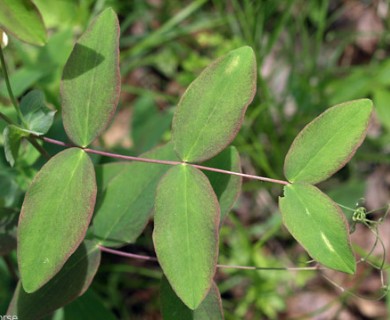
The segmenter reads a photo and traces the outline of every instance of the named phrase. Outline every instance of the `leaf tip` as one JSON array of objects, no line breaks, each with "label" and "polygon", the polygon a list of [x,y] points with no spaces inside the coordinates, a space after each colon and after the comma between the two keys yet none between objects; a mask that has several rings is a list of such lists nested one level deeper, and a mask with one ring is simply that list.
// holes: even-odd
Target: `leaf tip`
[{"label": "leaf tip", "polygon": [[115,11],[112,7],[108,7],[102,11],[100,15],[108,15],[115,20],[117,20],[117,15]]},{"label": "leaf tip", "polygon": [[35,281],[31,281],[34,279],[30,279],[25,277],[21,274],[21,283],[24,291],[29,294],[33,293],[39,289],[40,289],[41,285],[37,282]]},{"label": "leaf tip", "polygon": [[356,272],[356,263],[355,261],[349,265],[347,265],[347,267],[345,271],[348,274],[355,274]]},{"label": "leaf tip", "polygon": [[252,47],[247,45],[240,47],[235,50],[236,53],[244,54],[249,55],[253,55],[254,58],[255,56],[254,51]]}]

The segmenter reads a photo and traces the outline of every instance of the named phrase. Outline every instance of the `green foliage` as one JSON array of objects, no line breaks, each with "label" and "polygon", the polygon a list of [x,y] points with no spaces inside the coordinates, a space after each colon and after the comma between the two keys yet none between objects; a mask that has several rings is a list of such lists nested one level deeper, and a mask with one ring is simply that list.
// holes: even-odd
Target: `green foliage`
[{"label": "green foliage", "polygon": [[215,272],[218,253],[218,230],[220,219],[220,210],[216,196],[206,176],[196,169],[186,165],[179,165],[170,169],[160,182],[157,190],[155,204],[155,223],[153,237],[156,252],[160,265],[173,288],[182,301],[192,310],[196,309],[205,297],[210,288],[212,279]]},{"label": "green foliage", "polygon": [[224,319],[223,314],[222,303],[219,291],[215,283],[213,283],[208,294],[199,306],[194,310],[189,309],[177,296],[164,276],[161,281],[161,306],[163,319],[176,320],[202,320],[206,319],[215,320],[220,320]]},{"label": "green foliage", "polygon": [[318,183],[328,178],[342,167],[351,159],[355,152],[362,142],[367,131],[369,122],[373,107],[370,100],[365,99],[348,102],[341,104],[329,109],[306,126],[295,139],[285,159],[285,174],[290,182],[304,182],[314,184]]},{"label": "green foliage", "polygon": [[285,159],[285,174],[288,180],[293,183],[284,188],[284,196],[279,201],[285,224],[289,231],[301,244],[315,260],[329,267],[345,272],[353,274],[356,269],[354,256],[352,252],[348,234],[349,230],[341,210],[332,200],[312,185],[320,182],[328,178],[346,164],[352,157],[362,142],[366,134],[373,107],[371,100],[363,99],[340,104],[329,109],[311,122],[300,132],[293,142]]},{"label": "green foliage", "polygon": [[[26,51],[26,47],[18,42],[15,49],[21,61],[15,61],[14,70],[10,76],[10,80],[12,87],[15,96],[20,96],[32,87],[44,90],[47,99],[59,108],[59,98],[58,93],[60,85],[60,77],[62,73],[64,65],[73,47],[72,34],[71,29],[66,29],[52,35],[45,46],[41,47],[33,47],[29,46]],[[9,98],[4,81],[0,82],[0,95],[5,98]]]},{"label": "green foliage", "polygon": [[[25,68],[21,68],[18,72],[13,73],[10,78],[10,81],[12,85],[13,89],[15,95],[20,96],[26,90],[32,86],[44,76],[44,72],[41,70]],[[0,93],[3,97],[7,97],[8,95],[5,83],[2,81],[0,88]],[[45,46],[41,49],[46,48]]]},{"label": "green foliage", "polygon": [[93,165],[87,154],[78,148],[70,148],[53,157],[40,171],[34,179],[26,194],[21,213],[18,228],[18,258],[22,284],[25,291],[29,293],[36,291],[51,279],[62,267],[83,240],[92,215],[95,203],[96,191],[95,175]]},{"label": "green foliage", "polygon": [[172,121],[173,114],[171,110],[159,111],[156,106],[152,97],[148,96],[141,97],[143,98],[138,99],[133,108],[132,132],[132,136],[134,144],[134,148],[137,153],[145,152],[149,150],[160,142],[163,135],[169,128]]},{"label": "green foliage", "polygon": [[382,61],[377,61],[369,66],[355,66],[350,68],[349,72],[340,77],[330,80],[326,89],[329,93],[331,103],[339,103],[343,101],[370,96],[373,98],[376,113],[378,116],[377,118],[388,132],[390,129],[390,111],[388,99],[389,97],[390,71],[390,59],[386,59]]},{"label": "green foliage", "polygon": [[47,40],[46,30],[41,16],[34,3],[30,0],[19,1],[7,0],[0,0],[0,27],[21,40],[34,45],[44,45]]},{"label": "green foliage", "polygon": [[3,133],[4,145],[5,156],[7,160],[10,164],[12,166],[14,166],[15,162],[18,157],[20,146],[21,140],[24,136],[25,137],[29,136],[29,133],[22,129],[14,125],[9,125],[4,129]]},{"label": "green foliage", "polygon": [[84,241],[76,251],[69,259],[58,274],[41,288],[33,293],[27,293],[24,289],[20,282],[17,287],[9,307],[7,313],[18,315],[18,319],[39,319],[46,315],[67,304],[81,295],[88,289],[97,271],[100,264],[100,255],[96,242],[90,241]]},{"label": "green foliage", "polygon": [[18,213],[11,209],[7,208],[1,208],[0,211],[0,256],[5,255],[9,253],[16,248],[16,232],[18,220]]},{"label": "green foliage", "polygon": [[34,0],[35,5],[37,6],[41,14],[45,24],[46,28],[66,28],[75,26],[83,17],[87,15],[88,11],[88,1],[58,1]]},{"label": "green foliage", "polygon": [[284,197],[279,199],[280,209],[282,213],[284,223],[290,232],[302,245],[315,260],[331,268],[353,274],[356,269],[354,256],[351,247],[349,237],[349,230],[343,214],[340,208],[329,198],[318,189],[308,184],[298,183],[289,185],[284,188]]},{"label": "green foliage", "polygon": [[108,311],[104,305],[102,300],[89,288],[81,297],[65,307],[63,311],[63,320],[112,320],[116,319],[114,315]]},{"label": "green foliage", "polygon": [[247,107],[254,97],[256,78],[256,64],[253,50],[249,47],[243,47],[232,51],[209,66],[188,88],[181,99],[175,113],[172,126],[173,143],[180,158],[187,162],[197,162],[209,159],[220,152],[233,140],[240,128]]},{"label": "green foliage", "polygon": [[99,15],[77,42],[64,68],[61,87],[62,103],[62,113],[65,130],[72,141],[77,145],[85,147],[91,143],[102,131],[108,124],[116,109],[119,97],[120,89],[119,54],[119,24],[116,16],[112,9],[107,9]]},{"label": "green foliage", "polygon": [[12,167],[18,158],[20,146],[22,139],[28,137],[32,134],[38,136],[42,135],[48,132],[53,123],[55,111],[52,111],[46,107],[43,93],[39,91],[31,91],[21,100],[20,109],[23,124],[21,126],[9,125],[3,130],[5,157]]},{"label": "green foliage", "polygon": [[390,110],[389,112],[390,91],[386,88],[377,88],[374,92],[373,98],[378,116],[378,118],[383,124],[386,129],[390,132]]},{"label": "green foliage", "polygon": [[[151,217],[157,185],[159,181],[169,168],[167,165],[152,165],[145,163],[137,162],[139,163],[113,163],[104,165],[97,169],[99,193],[96,213],[93,220],[93,232],[95,237],[100,240],[100,244],[108,246],[120,246],[127,243],[131,243],[135,241],[144,229],[146,224]],[[171,143],[162,146],[141,156],[145,158],[165,160],[178,160]],[[133,187],[128,188],[130,181]]]},{"label": "green foliage", "polygon": [[[228,20],[241,37],[230,41],[203,32],[197,40],[201,45],[218,47],[223,56],[212,63],[190,84],[176,107],[173,119],[170,106],[177,98],[148,88],[134,105],[131,135],[135,143],[128,154],[146,152],[139,157],[128,157],[85,147],[100,137],[98,144],[104,145],[103,132],[110,122],[118,104],[120,89],[119,54],[119,21],[112,8],[103,10],[100,1],[95,4],[95,12],[102,11],[80,37],[72,51],[68,41],[73,23],[84,21],[82,4],[74,2],[61,3],[57,8],[50,2],[36,0],[47,27],[59,29],[44,48],[24,50],[21,44],[16,45],[24,68],[16,69],[10,79],[17,98],[37,83],[44,89],[27,92],[19,104],[11,97],[15,109],[12,113],[0,107],[1,117],[5,122],[2,142],[6,160],[15,168],[2,171],[0,177],[0,255],[7,255],[17,247],[17,261],[21,276],[7,313],[18,315],[19,319],[39,319],[62,307],[62,319],[93,318],[113,318],[92,291],[68,305],[88,289],[100,265],[100,246],[117,247],[135,243],[150,243],[142,235],[154,213],[153,243],[163,275],[161,282],[161,311],[164,319],[224,319],[221,296],[214,280],[219,252],[221,227],[241,192],[242,176],[284,185],[284,194],[278,201],[284,224],[293,236],[317,262],[327,267],[351,274],[355,272],[356,265],[350,242],[348,224],[339,206],[314,185],[329,178],[349,161],[365,138],[373,107],[369,99],[356,100],[334,106],[309,123],[296,137],[284,159],[283,155],[289,140],[279,142],[279,134],[295,135],[296,118],[290,124],[274,126],[280,120],[286,120],[285,111],[276,107],[271,110],[271,91],[259,71],[265,57],[281,33],[288,11],[279,16],[279,7],[291,9],[292,2],[268,4],[232,1],[239,23],[231,16],[221,20],[213,19],[197,24],[191,22],[182,29],[176,27],[207,3],[203,0],[193,1],[149,36],[133,42],[124,33],[122,40],[125,75],[136,66],[147,65],[153,55],[159,56],[152,64],[164,75],[178,79],[177,83],[186,83],[195,77],[194,72],[212,59],[195,53],[181,65],[177,56],[193,49],[170,43],[164,51],[158,48],[162,43]],[[238,263],[275,266],[280,264],[276,259],[270,263],[263,245],[278,232],[282,222],[276,208],[271,211],[274,218],[249,229],[239,226],[232,216],[229,222],[234,225],[225,236],[239,248],[234,257]],[[0,12],[0,25],[24,41],[40,45],[47,39],[39,12],[29,1],[19,3],[0,0],[0,9],[12,10],[6,20]],[[259,314],[276,319],[285,302],[274,293],[264,298],[264,291],[275,291],[273,285],[284,277],[252,275],[253,285],[234,311],[235,317],[244,318],[251,305],[262,310]],[[46,137],[66,136],[77,146],[53,141],[66,149],[42,164],[30,143],[44,154],[43,148],[55,152],[40,141],[54,142]],[[315,52],[319,52],[319,40],[323,36],[326,6],[311,5],[309,19],[318,29]],[[242,175],[239,151],[249,156],[269,177]],[[386,116],[387,92],[377,90],[373,96],[380,106],[377,113]],[[45,95],[58,109],[62,107],[62,118],[53,126],[55,112],[46,106]],[[274,21],[275,32],[266,38],[260,29],[267,19]],[[242,279],[241,275],[221,280],[225,292]],[[136,160],[132,163],[105,163],[101,156]],[[249,111],[242,135],[238,135],[248,106],[254,98],[256,107]],[[28,5],[32,6],[22,27],[15,25],[16,17],[23,16]],[[287,181],[271,179],[278,176],[283,160]],[[295,78],[290,80],[297,96],[302,88]],[[164,111],[157,113],[156,98],[164,101]],[[59,75],[62,70],[61,103],[58,98]],[[132,23],[135,16],[121,18],[126,26]],[[270,144],[276,154],[273,162],[268,154]],[[0,95],[6,96],[6,82],[0,86]],[[258,85],[261,89],[261,104],[255,94]],[[162,272],[142,271],[155,278]],[[172,140],[166,133],[172,119]],[[307,110],[304,102],[295,117]],[[252,10],[259,14],[260,22],[250,15]],[[57,21],[64,10],[64,26]],[[229,145],[237,137],[238,149]],[[149,6],[141,1],[131,6]],[[22,206],[18,199],[26,191]],[[222,2],[216,1],[215,6],[223,9]],[[0,168],[5,167],[5,160],[0,159]],[[150,150],[162,141],[168,143]],[[97,154],[91,161],[88,152]],[[279,190],[268,193],[275,196]]]},{"label": "green foliage", "polygon": [[[281,295],[281,291],[274,289],[281,285],[284,289],[292,292],[298,289],[312,275],[304,272],[291,274],[278,271],[269,271],[249,272],[244,269],[223,269],[218,272],[223,278],[217,282],[219,289],[223,297],[228,297],[236,291],[245,292],[240,299],[223,299],[225,319],[243,319],[249,310],[253,311],[252,317],[256,319],[268,318],[273,319],[279,319],[279,313],[286,309],[285,293]],[[270,218],[262,223],[248,225],[232,213],[229,218],[229,223],[225,223],[221,228],[220,235],[220,252],[219,263],[226,265],[237,265],[269,267],[277,267],[285,263],[284,259],[269,251],[268,244],[282,234],[282,218],[276,210]],[[298,287],[291,289],[286,284],[292,282]]]},{"label": "green foliage", "polygon": [[[220,209],[220,223],[222,224],[224,219],[228,214],[236,201],[240,193],[242,181],[241,177],[232,175],[227,175],[216,172],[206,171],[205,173],[208,178],[219,201]],[[217,168],[234,172],[241,172],[241,167],[239,154],[235,147],[231,146],[223,151],[215,157],[203,163],[202,165],[214,168]]]},{"label": "green foliage", "polygon": [[23,116],[23,119],[27,126],[26,130],[30,133],[36,135],[43,135],[47,133],[52,125],[56,111],[52,111],[46,107],[45,98],[42,92],[37,90],[33,90],[23,97],[20,104],[20,108]]}]

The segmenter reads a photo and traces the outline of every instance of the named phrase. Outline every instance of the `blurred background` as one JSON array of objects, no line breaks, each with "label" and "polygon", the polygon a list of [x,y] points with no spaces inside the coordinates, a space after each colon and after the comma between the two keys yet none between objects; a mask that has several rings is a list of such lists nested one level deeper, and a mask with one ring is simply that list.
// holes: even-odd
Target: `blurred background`
[{"label": "blurred background", "polygon": [[[353,246],[358,258],[366,260],[358,264],[357,274],[353,276],[331,271],[318,272],[298,271],[256,271],[232,269],[218,270],[216,278],[222,297],[226,319],[388,319],[390,315],[390,299],[383,295],[389,260],[385,251],[390,248],[390,219],[384,219],[390,196],[390,4],[388,0],[225,0],[156,0],[134,1],[106,0],[34,0],[41,12],[49,32],[49,43],[44,47],[33,47],[11,38],[5,52],[15,96],[19,97],[34,88],[43,90],[51,107],[60,110],[59,84],[63,67],[76,40],[96,15],[110,5],[118,14],[121,26],[121,58],[122,90],[120,104],[113,122],[101,138],[94,142],[94,147],[121,154],[138,155],[170,139],[170,126],[175,106],[186,88],[210,62],[238,46],[249,45],[255,50],[258,67],[258,89],[255,99],[248,109],[242,129],[233,143],[240,151],[243,172],[283,180],[283,160],[293,139],[304,126],[327,108],[341,102],[359,98],[373,98],[376,109],[366,140],[348,165],[319,187],[340,204],[355,209],[358,203],[373,212],[366,217],[379,224],[357,225],[352,235]],[[242,192],[221,230],[219,264],[267,267],[304,267],[310,259],[283,226],[277,204],[282,191],[281,186],[255,181],[244,180]],[[160,319],[159,304],[159,284],[162,273],[156,264],[104,255],[102,264],[89,292],[83,297],[100,306],[108,319]],[[16,167],[10,168],[0,153],[0,203],[4,210],[18,211],[24,192],[42,163],[36,150],[26,143]],[[5,313],[16,283],[10,267],[17,265],[14,251],[0,259],[0,315]],[[135,253],[154,255],[151,235],[153,227],[151,222],[137,242],[123,249]],[[16,115],[10,105],[4,81],[0,77],[0,110],[13,119]],[[55,124],[47,136],[58,140],[67,141],[58,112]],[[113,160],[95,156],[94,161],[99,164]],[[47,144],[48,151],[52,154],[61,149]],[[61,319],[62,309],[49,319]],[[77,311],[77,301],[66,307]],[[345,214],[350,220],[353,211],[346,209]],[[0,131],[5,127],[0,121]]]}]

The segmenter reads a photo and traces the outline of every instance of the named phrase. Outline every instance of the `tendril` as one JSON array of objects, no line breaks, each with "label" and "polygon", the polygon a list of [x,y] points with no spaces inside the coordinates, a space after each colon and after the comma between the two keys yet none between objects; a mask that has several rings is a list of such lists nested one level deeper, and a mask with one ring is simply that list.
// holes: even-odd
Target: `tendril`
[{"label": "tendril", "polygon": [[[367,211],[362,198],[356,205],[355,209],[350,208],[339,204],[340,207],[353,212],[352,217],[352,222],[350,228],[350,233],[355,232],[357,223],[367,227],[375,237],[375,241],[366,255],[358,260],[356,264],[362,263],[366,263],[375,269],[379,271],[381,286],[381,294],[376,297],[371,297],[363,296],[349,289],[344,288],[326,275],[322,273],[320,273],[323,278],[338,289],[344,294],[368,300],[380,300],[386,296],[389,291],[389,286],[385,279],[384,271],[387,269],[386,264],[386,248],[384,243],[379,234],[379,227],[386,218],[390,211],[390,204],[382,208],[370,211]],[[377,220],[373,220],[367,217],[372,214],[383,209],[386,209],[384,215]],[[378,245],[380,245],[382,253],[379,263],[372,257],[375,249]]]}]

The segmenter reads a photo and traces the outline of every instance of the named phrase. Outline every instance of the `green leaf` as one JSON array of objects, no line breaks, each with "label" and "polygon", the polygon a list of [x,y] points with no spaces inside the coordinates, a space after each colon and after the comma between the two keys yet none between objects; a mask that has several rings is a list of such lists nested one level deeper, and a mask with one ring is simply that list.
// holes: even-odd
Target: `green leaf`
[{"label": "green leaf", "polygon": [[217,285],[213,282],[209,292],[206,297],[198,307],[194,310],[189,309],[177,296],[167,280],[164,276],[161,281],[161,291],[160,296],[162,315],[165,320],[224,320],[221,297]]},{"label": "green leaf", "polygon": [[99,15],[80,38],[76,44],[64,68],[61,85],[62,112],[65,129],[70,139],[76,144],[84,147],[90,144],[107,126],[115,111],[119,99],[120,87],[119,54],[119,25],[118,20],[113,10],[108,8]]},{"label": "green leaf", "polygon": [[75,33],[70,29],[66,29],[62,31],[57,31],[51,35],[47,43],[44,47],[37,50],[32,54],[36,54],[36,60],[33,60],[32,65],[33,68],[38,68],[46,73],[40,83],[47,90],[48,88],[52,89],[54,86],[56,95],[57,97],[57,90],[59,90],[60,79],[63,72],[64,65],[69,57],[74,45],[73,37]]},{"label": "green leaf", "polygon": [[19,206],[20,202],[20,198],[22,194],[21,184],[23,188],[23,177],[19,177],[19,172],[8,167],[6,168],[1,168],[0,173],[0,205],[6,207],[14,207]]},{"label": "green leaf", "polygon": [[89,289],[80,297],[64,308],[64,314],[62,320],[114,320],[118,319],[105,307],[104,303],[96,293],[91,289]]},{"label": "green leaf", "polygon": [[328,178],[346,164],[352,157],[363,141],[366,134],[373,107],[371,101],[367,99],[361,99],[340,104],[330,108],[307,125],[298,135],[293,142],[285,159],[284,169],[285,175],[290,182],[304,182],[315,184],[320,182]]},{"label": "green leaf", "polygon": [[174,116],[172,137],[176,151],[182,160],[188,162],[200,162],[208,159],[219,153],[234,139],[240,128],[247,107],[254,97],[256,86],[256,60],[253,50],[249,47],[241,47],[218,59],[202,72],[198,78],[190,85],[182,97],[178,105]]},{"label": "green leaf", "polygon": [[[225,174],[209,171],[203,171],[209,179],[219,201],[220,207],[220,220],[222,225],[223,220],[230,211],[230,210],[239,196],[241,190],[242,180],[239,176]],[[202,164],[202,165],[214,168],[237,172],[241,172],[241,166],[239,153],[235,147],[231,146],[215,157]]]},{"label": "green leaf", "polygon": [[158,186],[156,195],[153,240],[158,260],[173,289],[183,302],[192,310],[196,309],[205,297],[210,288],[215,271],[218,254],[218,231],[220,215],[217,199],[207,177],[197,169],[186,165],[179,165],[170,169],[161,180]]},{"label": "green leaf", "polygon": [[[127,163],[119,162],[98,166],[96,170],[99,194],[93,221],[93,233],[103,246],[115,247],[134,242],[141,233],[152,214],[153,204],[157,185],[160,179],[170,167],[166,165],[143,163],[139,162]],[[227,215],[239,194],[241,186],[241,177],[205,171],[216,194],[220,203],[221,211],[221,217]],[[214,158],[203,164],[222,169],[240,172],[240,161],[238,152],[234,147],[230,147]],[[173,149],[172,143],[167,144],[141,155],[142,158],[179,161]],[[131,180],[131,188],[128,187]]]},{"label": "green leaf", "polygon": [[390,109],[389,105],[390,97],[390,93],[389,89],[385,89],[379,88],[374,91],[373,97],[375,106],[375,110],[378,116],[377,118],[388,131],[390,131]]},{"label": "green leaf", "polygon": [[38,10],[32,1],[28,0],[19,1],[11,0],[0,0],[0,27],[19,39],[25,42],[35,45],[44,45],[47,40],[46,30],[41,16]]},{"label": "green leaf", "polygon": [[[71,0],[61,1],[33,0],[38,8],[42,15],[45,24],[49,29],[52,28],[57,30],[61,28],[76,27],[78,21],[82,15],[83,5],[78,1]],[[84,7],[88,8],[88,4]]]},{"label": "green leaf", "polygon": [[25,291],[29,293],[36,291],[51,279],[62,267],[69,257],[77,248],[83,240],[93,212],[96,196],[96,185],[93,165],[89,157],[83,150],[76,148],[70,148],[58,154],[45,164],[35,177],[25,196],[20,217],[18,231],[18,260],[22,283]]},{"label": "green leaf", "polygon": [[17,224],[19,213],[11,209],[7,208],[0,208],[0,256],[8,254],[16,248],[16,234]]},{"label": "green leaf", "polygon": [[[68,29],[60,32],[57,31],[51,35],[46,45],[42,47],[29,48],[29,54],[24,56],[26,49],[24,46],[17,47],[18,56],[21,55],[21,66],[10,74],[10,80],[14,95],[18,97],[33,87],[44,87],[47,94],[51,95],[57,105],[58,95],[60,80],[64,65],[69,56],[74,44],[72,39],[73,35],[73,31]],[[0,81],[0,95],[9,100],[8,92],[6,86],[5,81]]]},{"label": "green leaf", "polygon": [[314,186],[307,184],[296,183],[285,186],[284,191],[284,197],[279,197],[279,204],[285,225],[294,238],[305,248],[311,257],[320,263],[328,267],[351,274],[355,272],[356,266],[355,259],[350,244],[348,227],[344,216],[340,208],[327,196]]},{"label": "green leaf", "polygon": [[45,97],[43,92],[38,90],[33,90],[23,97],[20,104],[20,108],[24,119],[28,127],[27,129],[32,133],[36,135],[41,135],[46,134],[52,125],[56,111],[51,110],[46,107]]},{"label": "green leaf", "polygon": [[[10,75],[10,80],[11,85],[15,97],[18,97],[35,84],[43,77],[45,76],[46,70],[42,70],[41,68],[37,69],[32,69],[25,67],[27,68],[21,68],[17,70]],[[5,81],[4,80],[0,82],[0,95],[9,100],[9,97]]]},{"label": "green leaf", "polygon": [[5,157],[12,167],[18,158],[20,146],[22,138],[28,137],[30,134],[39,135],[45,134],[50,128],[53,122],[55,112],[48,109],[44,104],[44,95],[40,91],[34,90],[24,97],[21,102],[21,108],[27,128],[24,128],[13,125],[8,125],[3,132]]},{"label": "green leaf", "polygon": [[[144,229],[152,214],[152,212],[157,185],[162,176],[169,170],[170,166],[166,165],[137,162],[131,163],[113,163],[104,165],[97,168],[98,186],[99,192],[96,213],[93,219],[93,233],[103,246],[118,246],[134,242]],[[142,155],[143,158],[147,158],[163,160],[178,160],[171,143],[155,149]]]},{"label": "green leaf", "polygon": [[76,251],[69,259],[58,274],[41,288],[33,293],[27,293],[23,288],[20,282],[17,287],[7,312],[7,314],[17,315],[19,320],[39,319],[51,313],[57,309],[69,303],[85,292],[90,285],[97,271],[100,264],[101,254],[96,242],[90,241],[84,241]]},{"label": "green leaf", "polygon": [[21,138],[29,136],[29,132],[26,131],[14,125],[9,125],[4,129],[3,133],[4,143],[4,150],[6,159],[12,167],[15,163],[18,157],[21,142]]},{"label": "green leaf", "polygon": [[[30,184],[34,176],[37,172],[39,168],[32,165],[43,155],[30,143],[25,142],[27,141],[22,141],[21,148],[18,157],[19,164],[18,168],[19,170],[18,181],[21,187],[23,187],[25,191]],[[42,145],[43,141],[36,140],[37,144]]]},{"label": "green leaf", "polygon": [[[15,123],[18,121],[17,116],[17,114],[14,108],[10,106],[7,107],[3,106],[0,102],[0,112],[9,118]],[[8,124],[4,121],[0,121],[0,132],[3,132],[5,128]],[[3,145],[3,140],[4,142],[3,136],[4,135],[0,135],[0,145]]]}]

